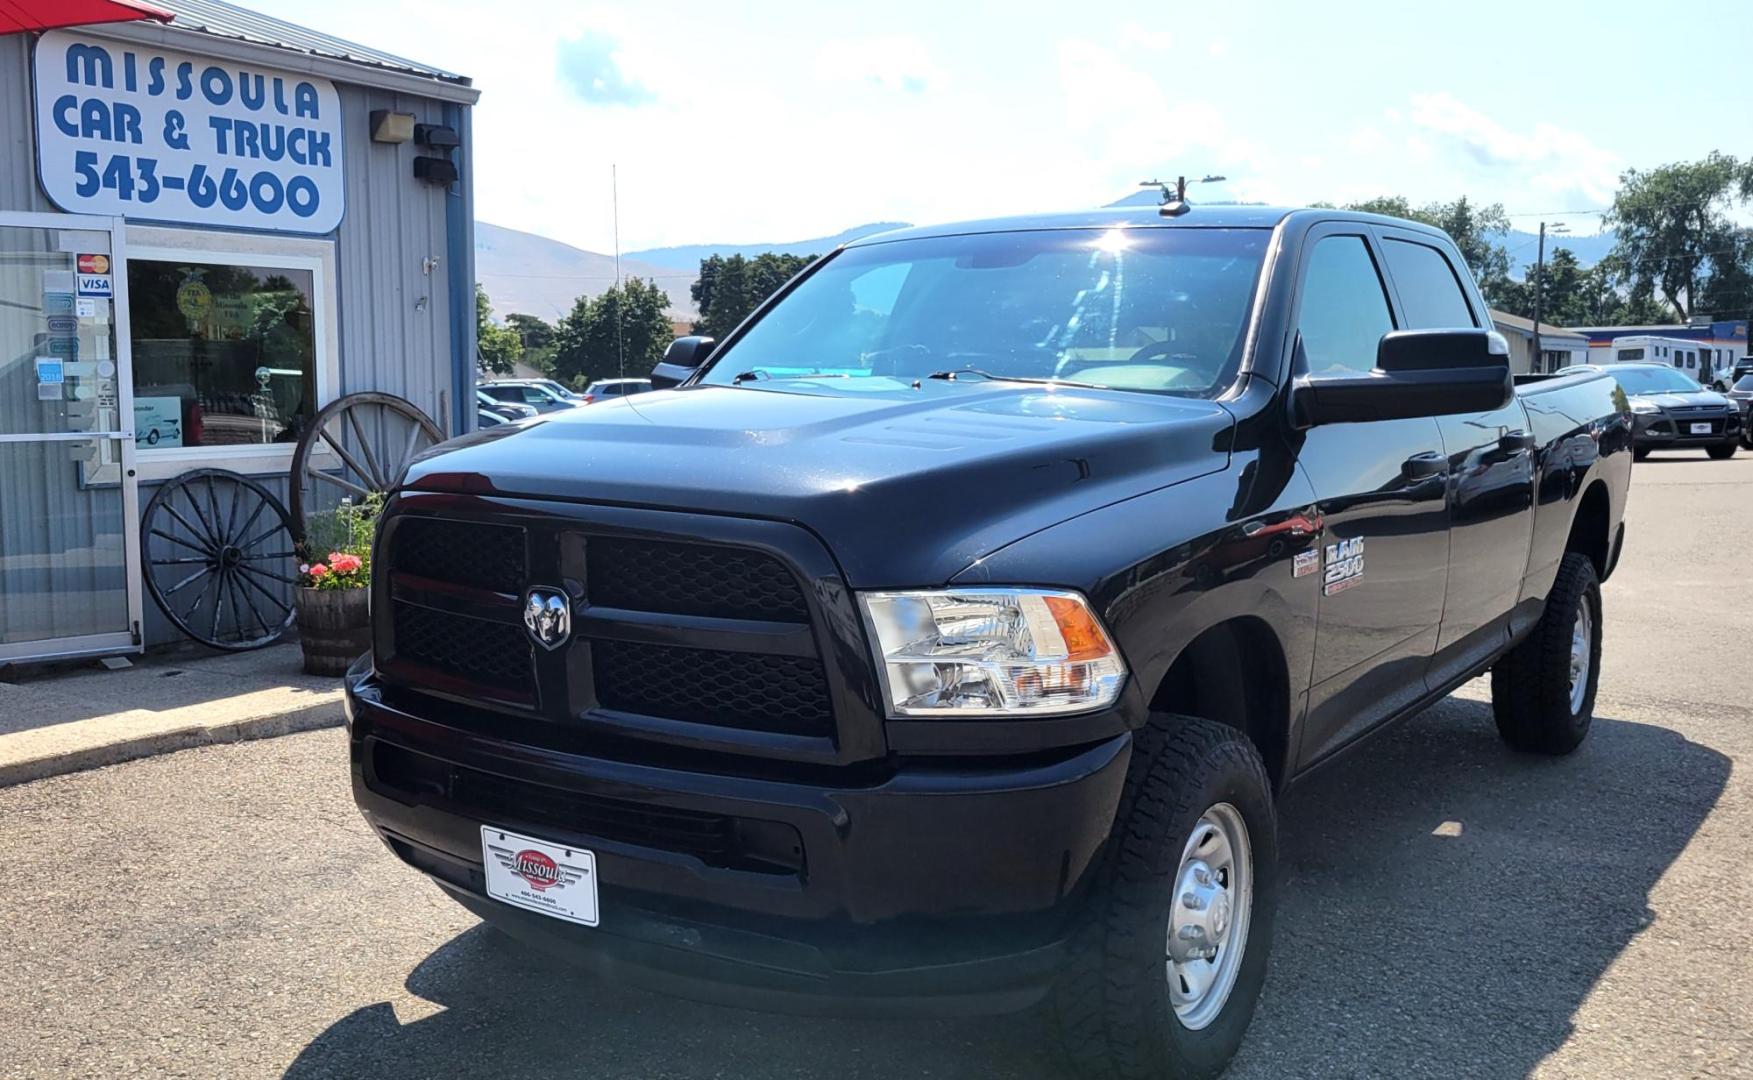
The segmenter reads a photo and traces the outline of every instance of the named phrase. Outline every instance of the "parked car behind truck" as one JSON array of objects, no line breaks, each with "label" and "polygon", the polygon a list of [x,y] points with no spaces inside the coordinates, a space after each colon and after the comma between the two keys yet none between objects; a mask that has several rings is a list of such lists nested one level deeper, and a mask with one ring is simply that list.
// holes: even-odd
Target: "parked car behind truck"
[{"label": "parked car behind truck", "polygon": [[1050,998],[1064,1049],[1092,1071],[1131,1076],[1214,1076],[1239,1046],[1263,980],[1275,914],[1279,797],[1317,767],[1487,670],[1498,731],[1517,750],[1563,755],[1587,736],[1599,674],[1603,582],[1620,551],[1633,436],[1624,397],[1604,373],[1567,373],[1512,392],[1506,349],[1458,252],[1444,234],[1407,221],[1325,210],[1195,207],[1178,216],[1126,209],[908,230],[854,242],[810,268],[722,343],[682,338],[653,376],[666,390],[456,441],[415,462],[380,520],[374,651],[346,683],[354,792],[367,819],[396,854],[490,923],[629,981],[746,1006],[832,1011],[1003,1012]]},{"label": "parked car behind truck", "polygon": [[1634,423],[1634,453],[1639,461],[1655,450],[1703,449],[1711,459],[1732,458],[1740,447],[1744,419],[1741,404],[1725,394],[1702,387],[1682,373],[1661,363],[1627,362],[1605,367],[1626,393]]}]

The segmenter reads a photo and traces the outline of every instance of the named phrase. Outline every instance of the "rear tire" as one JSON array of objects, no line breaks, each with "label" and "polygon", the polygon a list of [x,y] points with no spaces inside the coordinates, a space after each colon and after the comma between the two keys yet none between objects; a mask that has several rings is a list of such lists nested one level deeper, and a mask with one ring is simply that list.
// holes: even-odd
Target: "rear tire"
[{"label": "rear tire", "polygon": [[1710,458],[1716,460],[1724,460],[1734,457],[1739,449],[1739,442],[1734,442],[1726,444],[1707,448],[1707,452]]},{"label": "rear tire", "polygon": [[1634,448],[1634,461],[1643,461],[1648,458],[1651,451],[1646,448]]},{"label": "rear tire", "polygon": [[[1158,714],[1137,735],[1125,792],[1094,891],[1052,998],[1052,1013],[1060,1044],[1074,1071],[1084,1076],[1121,1078],[1216,1077],[1243,1042],[1263,982],[1276,903],[1276,820],[1269,779],[1255,747],[1241,731],[1209,721]],[[1210,956],[1182,957],[1183,953],[1210,949]]]},{"label": "rear tire", "polygon": [[1541,619],[1529,636],[1494,666],[1491,676],[1493,712],[1500,735],[1513,748],[1526,752],[1553,755],[1569,754],[1581,744],[1590,729],[1597,688],[1601,645],[1601,597],[1595,566],[1584,554],[1565,554]]}]

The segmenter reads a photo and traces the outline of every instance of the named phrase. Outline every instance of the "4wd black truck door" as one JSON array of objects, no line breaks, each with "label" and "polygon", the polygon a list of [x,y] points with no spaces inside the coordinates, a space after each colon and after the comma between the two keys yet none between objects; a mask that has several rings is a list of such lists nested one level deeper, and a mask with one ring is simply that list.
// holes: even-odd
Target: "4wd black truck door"
[{"label": "4wd black truck door", "polygon": [[[1519,396],[1501,408],[1482,413],[1447,415],[1438,418],[1450,470],[1448,585],[1431,681],[1439,684],[1491,655],[1508,633],[1507,615],[1515,605],[1523,578],[1532,529],[1533,443],[1529,421]],[[1482,300],[1470,300],[1452,257],[1418,233],[1381,230],[1382,249],[1405,327],[1413,329],[1488,327]]]},{"label": "4wd black truck door", "polygon": [[[1436,419],[1419,418],[1320,425],[1304,432],[1299,459],[1314,489],[1325,525],[1310,586],[1319,592],[1315,656],[1300,755],[1305,764],[1363,732],[1425,692],[1425,670],[1435,648],[1447,573],[1446,457]],[[1308,239],[1299,287],[1297,362],[1310,377],[1365,374],[1374,368],[1379,339],[1395,327],[1373,240],[1352,226],[1317,229]]]}]

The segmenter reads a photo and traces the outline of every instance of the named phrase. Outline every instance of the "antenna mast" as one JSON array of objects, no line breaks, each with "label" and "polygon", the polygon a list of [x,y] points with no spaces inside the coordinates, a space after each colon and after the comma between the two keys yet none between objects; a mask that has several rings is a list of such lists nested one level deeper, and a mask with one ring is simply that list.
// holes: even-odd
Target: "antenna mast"
[{"label": "antenna mast", "polygon": [[[1167,180],[1153,179],[1141,182],[1140,187],[1156,187],[1161,189],[1162,197],[1159,212],[1164,216],[1179,216],[1187,212],[1191,207],[1186,198],[1186,189],[1190,181],[1184,176],[1177,175],[1172,186]],[[1226,180],[1225,176],[1208,174],[1196,181],[1200,183],[1220,182]]]},{"label": "antenna mast", "polygon": [[616,299],[615,308],[615,324],[618,376],[625,378],[625,364],[622,325],[624,318],[626,298],[622,285],[618,227],[618,165],[611,163],[611,186]]}]

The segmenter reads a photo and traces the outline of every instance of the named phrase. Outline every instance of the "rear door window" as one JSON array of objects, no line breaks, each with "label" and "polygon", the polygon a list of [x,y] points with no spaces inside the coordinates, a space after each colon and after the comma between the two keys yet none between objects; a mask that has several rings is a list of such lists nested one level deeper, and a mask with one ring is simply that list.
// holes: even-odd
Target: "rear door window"
[{"label": "rear door window", "polygon": [[1384,255],[1396,284],[1409,329],[1446,329],[1476,327],[1477,323],[1457,273],[1447,257],[1438,249],[1428,245],[1389,238],[1383,242]]},{"label": "rear door window", "polygon": [[1364,237],[1354,235],[1329,235],[1318,240],[1305,271],[1299,320],[1299,332],[1308,373],[1363,374],[1374,369],[1379,340],[1395,328],[1384,286]]}]

